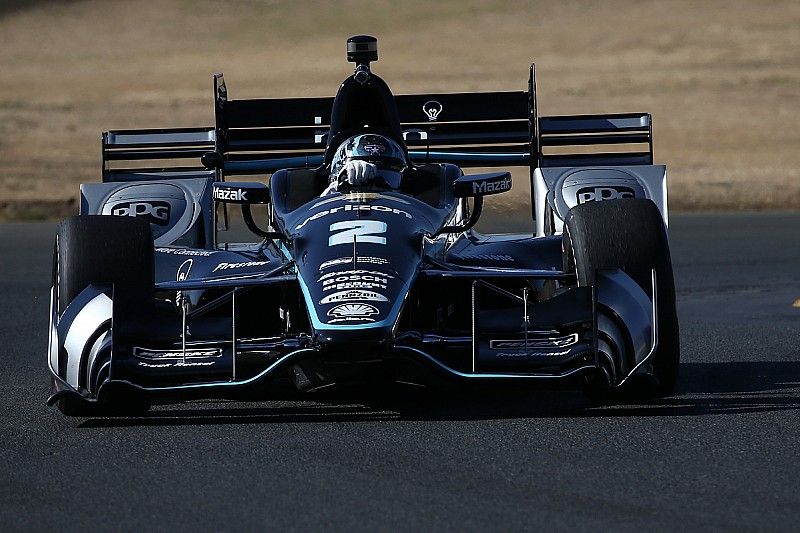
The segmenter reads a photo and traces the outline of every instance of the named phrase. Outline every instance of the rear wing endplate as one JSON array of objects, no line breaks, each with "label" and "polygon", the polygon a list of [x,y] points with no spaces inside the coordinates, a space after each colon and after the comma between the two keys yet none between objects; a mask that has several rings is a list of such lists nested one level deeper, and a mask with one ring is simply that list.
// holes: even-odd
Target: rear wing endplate
[{"label": "rear wing endplate", "polygon": [[201,161],[203,155],[216,150],[216,133],[214,128],[175,128],[163,129],[119,130],[104,132],[102,136],[102,168],[104,182],[207,177],[213,177],[216,172],[205,167]]}]

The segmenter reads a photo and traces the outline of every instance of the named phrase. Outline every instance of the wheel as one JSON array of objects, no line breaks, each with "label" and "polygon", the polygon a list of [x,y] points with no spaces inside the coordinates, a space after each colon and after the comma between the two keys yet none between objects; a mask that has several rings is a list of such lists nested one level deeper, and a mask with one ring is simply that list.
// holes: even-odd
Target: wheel
[{"label": "wheel", "polygon": [[[56,312],[60,315],[75,298],[90,284],[114,284],[114,335],[125,335],[130,329],[129,324],[138,318],[150,316],[154,303],[154,250],[152,234],[149,223],[142,219],[102,215],[68,217],[59,224],[55,245],[53,263],[53,282]],[[149,405],[146,401],[126,397],[123,405],[116,401],[87,413],[85,403],[68,399],[59,400],[56,405],[67,416],[79,416],[123,412],[127,413],[135,406],[134,413],[146,411]],[[93,382],[81,385],[93,389]]]},{"label": "wheel", "polygon": [[89,285],[95,283],[114,283],[114,299],[120,303],[127,313],[145,310],[154,304],[154,252],[153,239],[149,224],[143,219],[102,215],[86,215],[67,218],[59,224],[56,242],[53,282],[57,289],[56,300],[58,314],[62,313],[68,304]]},{"label": "wheel", "polygon": [[589,395],[596,399],[603,396],[628,398],[664,396],[672,392],[677,381],[680,357],[679,330],[676,310],[674,280],[666,229],[657,206],[649,199],[626,199],[586,203],[572,208],[565,218],[563,240],[565,271],[576,273],[579,286],[593,284],[596,269],[620,268],[635,280],[649,295],[652,291],[651,269],[656,271],[658,345],[652,360],[652,379],[635,381],[616,393],[598,388],[596,383],[590,383],[587,388]]}]

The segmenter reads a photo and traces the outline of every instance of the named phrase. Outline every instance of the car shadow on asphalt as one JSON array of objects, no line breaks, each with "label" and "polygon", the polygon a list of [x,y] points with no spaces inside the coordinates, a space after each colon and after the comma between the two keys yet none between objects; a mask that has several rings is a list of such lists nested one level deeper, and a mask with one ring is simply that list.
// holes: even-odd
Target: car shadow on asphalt
[{"label": "car shadow on asphalt", "polygon": [[196,402],[167,406],[157,406],[144,417],[93,418],[82,421],[79,426],[83,428],[127,426],[162,426],[278,423],[314,423],[389,421],[466,421],[500,419],[610,417],[667,417],[741,414],[800,409],[800,362],[765,362],[687,363],[681,364],[681,376],[675,395],[665,398],[633,403],[614,403],[603,405],[594,404],[578,391],[557,389],[535,390],[519,387],[486,387],[450,390],[446,392],[362,387],[316,394],[312,396],[246,403]]}]

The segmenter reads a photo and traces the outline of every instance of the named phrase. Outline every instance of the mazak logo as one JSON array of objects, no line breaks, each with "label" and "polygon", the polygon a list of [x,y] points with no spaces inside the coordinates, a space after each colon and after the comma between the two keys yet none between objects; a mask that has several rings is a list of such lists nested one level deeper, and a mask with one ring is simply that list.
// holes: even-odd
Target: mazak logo
[{"label": "mazak logo", "polygon": [[129,216],[146,218],[150,223],[162,226],[168,225],[170,213],[170,204],[163,201],[154,201],[148,202],[141,201],[137,202],[128,202],[116,204],[112,209],[112,214],[118,216]]},{"label": "mazak logo", "polygon": [[492,181],[472,182],[472,190],[473,194],[483,194],[506,191],[511,188],[511,178],[507,178],[499,181]]},{"label": "mazak logo", "polygon": [[232,189],[216,187],[213,191],[213,196],[215,200],[224,200],[240,202],[246,202],[247,200],[246,191],[241,189]]},{"label": "mazak logo", "polygon": [[579,205],[591,201],[599,201],[632,198],[636,197],[632,188],[621,186],[609,187],[611,186],[601,187],[590,187],[579,189],[576,196]]}]

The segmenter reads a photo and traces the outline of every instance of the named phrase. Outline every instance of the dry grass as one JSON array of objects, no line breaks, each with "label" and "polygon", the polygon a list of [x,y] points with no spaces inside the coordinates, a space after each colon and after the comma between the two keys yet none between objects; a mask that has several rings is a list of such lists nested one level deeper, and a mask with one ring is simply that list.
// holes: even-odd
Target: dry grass
[{"label": "dry grass", "polygon": [[[232,97],[330,95],[350,69],[343,59],[344,37],[356,33],[374,33],[381,39],[382,60],[375,67],[396,92],[525,89],[528,62],[538,63],[541,114],[646,111],[654,113],[657,161],[669,164],[671,206],[678,209],[800,208],[800,4],[796,1],[621,1],[511,2],[499,1],[391,2],[209,1],[170,0],[147,2],[89,1],[41,4],[0,15],[0,78],[0,211],[21,201],[58,201],[76,197],[79,182],[99,180],[99,133],[104,129],[209,125],[212,121],[210,72],[223,70]],[[524,201],[523,187],[515,186],[517,201]]]}]

